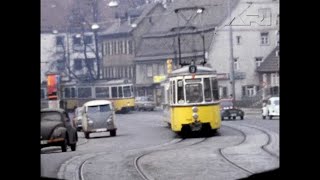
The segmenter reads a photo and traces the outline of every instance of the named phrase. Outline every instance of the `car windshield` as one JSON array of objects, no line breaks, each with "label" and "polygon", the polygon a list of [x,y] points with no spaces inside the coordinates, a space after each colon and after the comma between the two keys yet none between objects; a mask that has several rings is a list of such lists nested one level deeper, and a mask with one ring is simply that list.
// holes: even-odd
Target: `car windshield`
[{"label": "car windshield", "polygon": [[233,106],[232,101],[221,101],[220,103],[221,107],[228,107]]},{"label": "car windshield", "polygon": [[111,111],[111,108],[109,104],[105,105],[93,106],[88,106],[87,113],[89,114],[104,113]]},{"label": "car windshield", "polygon": [[44,121],[61,121],[61,114],[57,112],[41,112],[41,122]]}]

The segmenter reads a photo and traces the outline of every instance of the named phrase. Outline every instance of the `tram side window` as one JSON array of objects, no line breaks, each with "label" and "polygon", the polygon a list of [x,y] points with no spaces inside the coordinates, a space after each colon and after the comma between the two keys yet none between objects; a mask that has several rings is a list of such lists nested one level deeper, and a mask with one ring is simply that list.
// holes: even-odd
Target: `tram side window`
[{"label": "tram side window", "polygon": [[131,97],[131,90],[130,86],[124,86],[123,89],[124,97]]},{"label": "tram side window", "polygon": [[91,98],[92,96],[91,88],[89,87],[87,88],[78,88],[78,97],[81,98]]},{"label": "tram side window", "polygon": [[212,100],[212,96],[210,88],[210,79],[208,78],[204,78],[204,88],[205,102],[211,102]]},{"label": "tram side window", "polygon": [[187,84],[186,87],[186,99],[187,103],[198,103],[203,102],[202,84],[198,83],[194,83],[192,84]]},{"label": "tram side window", "polygon": [[111,88],[112,94],[112,98],[117,98],[118,96],[117,87],[113,87]]},{"label": "tram side window", "polygon": [[179,104],[183,104],[184,102],[184,90],[183,86],[184,88],[183,82],[182,80],[178,80],[177,83],[178,88],[177,86],[178,90],[177,91],[178,102]]},{"label": "tram side window", "polygon": [[120,99],[121,98],[123,97],[123,90],[122,86],[119,86],[118,89]]},{"label": "tram side window", "polygon": [[219,90],[218,83],[217,79],[212,79],[212,89],[213,97],[215,101],[219,100]]},{"label": "tram side window", "polygon": [[173,102],[175,105],[176,101],[176,95],[175,97],[176,94],[175,89],[176,89],[175,85],[175,81],[173,81],[173,86],[172,84],[173,92],[172,90],[173,94]]},{"label": "tram side window", "polygon": [[109,98],[109,87],[97,87],[95,88],[96,98]]},{"label": "tram side window", "polygon": [[66,98],[70,98],[70,88],[64,88],[64,97]]},{"label": "tram side window", "polygon": [[71,98],[75,98],[76,96],[76,90],[73,86],[71,89]]}]

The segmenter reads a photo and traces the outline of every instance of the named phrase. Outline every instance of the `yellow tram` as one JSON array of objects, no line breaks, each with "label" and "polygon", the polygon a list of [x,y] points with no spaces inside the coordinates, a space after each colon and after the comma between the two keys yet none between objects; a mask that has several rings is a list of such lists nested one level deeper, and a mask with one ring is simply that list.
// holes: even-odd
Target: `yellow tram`
[{"label": "yellow tram", "polygon": [[74,83],[64,84],[62,87],[62,94],[61,98],[64,103],[65,109],[70,110],[77,106],[82,106],[85,102],[98,99],[103,100],[108,100],[112,101],[115,108],[116,112],[126,113],[134,109],[135,103],[135,99],[133,89],[133,84],[129,80],[121,79],[122,80],[100,81],[91,82],[83,83]]},{"label": "yellow tram", "polygon": [[168,77],[167,82],[163,84],[165,90],[164,119],[171,127],[174,132],[183,134],[194,131],[214,132],[221,127],[221,121],[217,78],[215,71],[208,67],[200,66],[197,67],[197,72],[192,74],[188,71],[190,67],[186,66],[172,72]]}]

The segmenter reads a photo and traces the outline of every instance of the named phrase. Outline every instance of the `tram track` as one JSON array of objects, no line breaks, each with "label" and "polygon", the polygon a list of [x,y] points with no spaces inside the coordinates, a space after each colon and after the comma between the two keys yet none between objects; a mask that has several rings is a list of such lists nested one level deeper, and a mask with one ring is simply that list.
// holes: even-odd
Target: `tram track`
[{"label": "tram track", "polygon": [[[193,146],[197,144],[199,144],[207,140],[209,138],[200,138],[202,139],[198,141],[189,145],[177,148],[169,148],[157,150],[145,153],[142,154],[135,158],[134,163],[135,168],[136,170],[139,174],[143,180],[153,180],[153,178],[148,176],[146,172],[143,169],[139,162],[139,160],[143,157],[151,154],[157,152],[166,151],[174,149],[180,149]],[[183,140],[185,140],[184,138]],[[181,143],[180,141],[179,143]],[[177,142],[176,144],[178,144]]]},{"label": "tram track", "polygon": [[[230,164],[234,167],[241,170],[245,172],[249,175],[252,175],[256,173],[240,165],[236,162],[229,158],[227,156],[223,151],[228,148],[230,148],[240,146],[246,143],[246,142],[248,135],[242,130],[229,125],[222,125],[224,126],[235,130],[241,133],[243,137],[244,137],[242,141],[235,145],[222,148],[219,148],[218,151],[220,156],[224,159]],[[264,145],[260,146],[261,149],[268,154],[273,157],[279,159],[279,156],[276,154],[267,149],[266,147],[271,144],[271,140],[272,140],[271,134],[267,132],[267,131],[257,127],[245,125],[241,125],[237,124],[237,126],[241,126],[254,129],[259,131],[266,135],[268,139],[267,138],[267,142]]]}]

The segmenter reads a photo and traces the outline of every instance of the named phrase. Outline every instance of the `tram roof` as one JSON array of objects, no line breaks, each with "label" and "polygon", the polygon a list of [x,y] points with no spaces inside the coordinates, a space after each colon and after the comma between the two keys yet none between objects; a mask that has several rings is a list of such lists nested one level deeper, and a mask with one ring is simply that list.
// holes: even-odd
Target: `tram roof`
[{"label": "tram roof", "polygon": [[[203,74],[216,74],[216,71],[209,67],[206,67],[198,65],[197,68],[197,72],[195,73],[196,75]],[[189,71],[189,66],[185,66],[179,69],[174,70],[170,75],[172,78],[172,76],[183,75],[191,75],[191,73]]]},{"label": "tram roof", "polygon": [[82,106],[97,106],[101,105],[112,104],[112,102],[107,100],[91,100],[93,101],[89,101],[83,104],[85,105]]},{"label": "tram roof", "polygon": [[99,80],[88,82],[73,82],[65,83],[64,86],[92,86],[97,85],[95,86],[104,85],[117,85],[128,84],[132,84],[132,81],[127,79],[119,79],[115,80],[108,80],[110,81],[103,80]]}]

